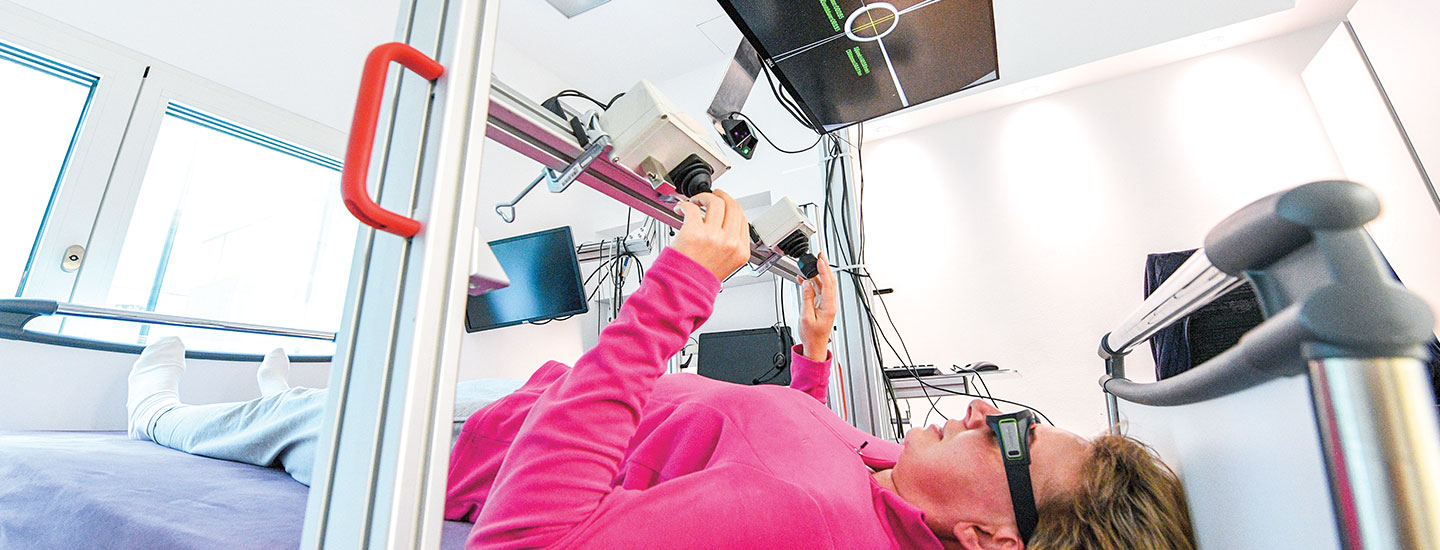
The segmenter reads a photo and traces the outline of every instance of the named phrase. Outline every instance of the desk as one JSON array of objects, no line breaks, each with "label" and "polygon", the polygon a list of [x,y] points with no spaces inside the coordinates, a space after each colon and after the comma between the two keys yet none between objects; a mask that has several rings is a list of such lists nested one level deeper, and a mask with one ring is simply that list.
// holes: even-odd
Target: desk
[{"label": "desk", "polygon": [[920,377],[925,383],[932,387],[922,386],[921,382],[913,377],[894,378],[890,380],[894,394],[897,399],[905,399],[926,398],[928,393],[929,398],[935,398],[955,395],[934,388],[941,388],[961,393],[978,394],[979,392],[970,390],[971,384],[968,378],[972,376],[983,376],[989,378],[1017,378],[1021,376],[1017,370],[1003,369],[994,371],[984,371],[980,373],[949,373]]}]

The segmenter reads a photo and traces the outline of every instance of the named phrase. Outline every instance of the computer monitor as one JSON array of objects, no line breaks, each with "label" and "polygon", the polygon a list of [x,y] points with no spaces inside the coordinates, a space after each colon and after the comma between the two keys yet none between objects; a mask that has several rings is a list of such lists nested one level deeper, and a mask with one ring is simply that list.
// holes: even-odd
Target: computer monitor
[{"label": "computer monitor", "polygon": [[794,98],[818,131],[828,132],[927,102],[999,78],[992,0],[894,0],[886,3],[861,0],[720,0],[721,5]]},{"label": "computer monitor", "polygon": [[489,242],[490,247],[510,281],[510,286],[477,296],[470,296],[467,303],[465,325],[467,332],[475,332],[518,324],[586,313],[588,306],[571,232],[568,226]]},{"label": "computer monitor", "polygon": [[709,378],[746,385],[771,384],[788,386],[791,380],[790,364],[793,341],[789,327],[780,326],[754,329],[699,334],[698,374]]}]

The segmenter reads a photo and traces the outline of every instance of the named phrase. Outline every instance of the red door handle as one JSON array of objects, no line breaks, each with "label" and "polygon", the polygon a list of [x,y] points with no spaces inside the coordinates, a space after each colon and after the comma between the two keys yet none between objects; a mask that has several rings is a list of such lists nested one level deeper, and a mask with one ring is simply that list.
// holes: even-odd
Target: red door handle
[{"label": "red door handle", "polygon": [[407,238],[412,237],[419,232],[421,225],[418,221],[384,209],[370,197],[367,185],[368,170],[390,62],[396,62],[428,80],[435,80],[444,73],[444,66],[407,44],[393,42],[378,46],[368,56],[364,66],[341,177],[341,195],[347,209],[361,222],[374,228]]}]

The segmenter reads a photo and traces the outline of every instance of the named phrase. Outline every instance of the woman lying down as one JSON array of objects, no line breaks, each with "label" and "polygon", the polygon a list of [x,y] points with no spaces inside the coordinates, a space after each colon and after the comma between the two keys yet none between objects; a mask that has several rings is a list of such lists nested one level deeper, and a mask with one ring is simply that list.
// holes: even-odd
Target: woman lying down
[{"label": "woman lying down", "polygon": [[[709,316],[722,279],[748,261],[749,243],[746,217],[730,195],[718,190],[680,205],[685,221],[671,248],[662,252],[641,286],[591,349],[571,367],[554,361],[544,364],[521,389],[474,413],[465,424],[451,457],[445,518],[475,522],[467,548],[758,548],[1193,549],[1184,496],[1177,478],[1145,448],[1125,437],[1109,435],[1090,440],[1043,424],[1023,429],[1030,465],[1007,469],[991,423],[1016,419],[976,400],[965,416],[936,427],[911,429],[902,445],[878,439],[847,424],[825,406],[830,363],[826,345],[836,312],[836,282],[829,268],[805,283],[801,343],[793,349],[791,386],[742,386],[684,374],[662,376],[665,362]],[[299,482],[309,484],[325,400],[323,390],[288,388],[282,378],[261,370],[263,397],[243,404],[183,405],[176,398],[184,351],[177,339],[161,339],[145,350],[130,376],[130,434],[134,437],[193,454],[269,466],[279,464]],[[1013,429],[1005,452],[1016,452]]]}]

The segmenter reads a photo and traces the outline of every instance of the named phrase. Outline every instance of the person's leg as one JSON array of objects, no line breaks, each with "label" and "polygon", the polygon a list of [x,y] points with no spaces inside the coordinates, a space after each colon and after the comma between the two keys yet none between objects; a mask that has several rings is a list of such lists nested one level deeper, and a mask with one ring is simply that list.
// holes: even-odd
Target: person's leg
[{"label": "person's leg", "polygon": [[174,337],[163,337],[146,347],[134,365],[128,379],[127,411],[128,415],[128,433],[131,438],[144,441],[151,440],[150,432],[156,418],[171,408],[180,404],[178,397],[179,380],[184,368],[184,347],[180,340]]},{"label": "person's leg", "polygon": [[263,466],[281,466],[298,481],[308,485],[312,477],[314,451],[325,404],[325,390],[293,388],[248,402],[204,405],[184,405],[178,399],[179,380],[184,368],[184,347],[177,338],[161,338],[146,348],[132,370],[128,404],[130,414],[129,431],[132,438],[146,440],[187,453]]},{"label": "person's leg", "polygon": [[306,388],[293,388],[280,393],[246,402],[202,405],[179,405],[165,412],[155,421],[152,438],[158,444],[191,454],[264,466],[281,466],[297,481],[309,485],[312,478],[316,443],[326,400],[326,390]]}]

